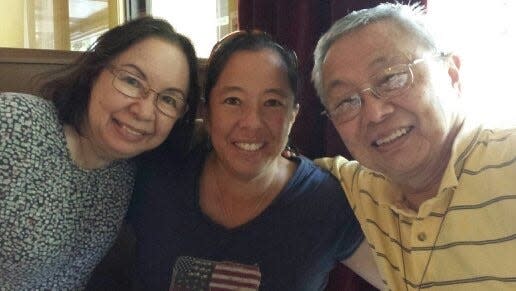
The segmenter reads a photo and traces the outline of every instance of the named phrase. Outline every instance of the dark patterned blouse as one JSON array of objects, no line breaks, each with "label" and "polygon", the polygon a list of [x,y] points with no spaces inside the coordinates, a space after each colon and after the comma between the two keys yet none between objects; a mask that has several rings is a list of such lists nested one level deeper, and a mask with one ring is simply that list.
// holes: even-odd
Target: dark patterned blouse
[{"label": "dark patterned blouse", "polygon": [[15,290],[40,289],[83,289],[92,271],[110,247],[116,236],[127,209],[134,181],[135,168],[132,162],[126,161],[115,162],[104,168],[92,170],[81,169],[72,160],[68,151],[62,124],[58,120],[55,108],[51,102],[34,96],[16,93],[0,93],[0,289]]}]

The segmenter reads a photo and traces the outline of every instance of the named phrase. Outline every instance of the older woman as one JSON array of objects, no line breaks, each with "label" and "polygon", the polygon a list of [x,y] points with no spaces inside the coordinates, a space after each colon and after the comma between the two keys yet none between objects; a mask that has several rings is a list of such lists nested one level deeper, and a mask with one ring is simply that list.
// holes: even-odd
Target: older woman
[{"label": "older woman", "polygon": [[52,289],[56,290],[84,288],[92,270],[113,243],[127,209],[134,181],[135,165],[131,158],[156,148],[164,142],[177,145],[175,154],[182,155],[188,143],[195,112],[198,96],[196,56],[192,46],[184,36],[177,34],[167,22],[151,18],[143,18],[115,28],[102,35],[96,44],[58,77],[44,86],[44,95],[52,101],[29,95],[14,93],[0,93],[0,289],[15,290]]},{"label": "older woman", "polygon": [[205,93],[206,107],[205,125],[209,138],[208,146],[199,146],[182,166],[173,166],[169,163],[149,166],[137,181],[137,190],[140,196],[132,216],[138,242],[138,258],[136,274],[137,289],[166,290],[169,286],[176,290],[231,290],[238,287],[247,290],[323,290],[331,269],[341,260],[352,265],[359,256],[371,256],[363,245],[363,235],[337,181],[304,157],[283,158],[281,154],[287,143],[289,133],[298,112],[296,97],[297,81],[297,65],[295,55],[278,45],[263,33],[241,31],[226,37],[213,50],[208,63]]}]

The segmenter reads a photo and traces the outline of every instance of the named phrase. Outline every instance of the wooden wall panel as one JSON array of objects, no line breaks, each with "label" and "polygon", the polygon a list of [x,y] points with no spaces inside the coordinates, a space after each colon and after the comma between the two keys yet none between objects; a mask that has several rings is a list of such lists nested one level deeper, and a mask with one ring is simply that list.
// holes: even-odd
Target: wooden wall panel
[{"label": "wooden wall panel", "polygon": [[48,50],[29,49],[0,48],[0,91],[13,91],[30,93],[34,93],[38,85],[33,78],[38,74],[61,68],[65,65],[69,64],[81,53],[79,52]]}]

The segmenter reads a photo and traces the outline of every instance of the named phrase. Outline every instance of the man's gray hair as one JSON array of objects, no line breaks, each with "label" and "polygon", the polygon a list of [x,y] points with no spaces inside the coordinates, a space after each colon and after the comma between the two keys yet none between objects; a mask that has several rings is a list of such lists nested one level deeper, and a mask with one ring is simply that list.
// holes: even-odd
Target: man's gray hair
[{"label": "man's gray hair", "polygon": [[424,44],[431,50],[438,52],[444,51],[437,45],[436,33],[431,29],[426,16],[424,7],[417,3],[408,5],[397,3],[382,3],[375,7],[352,12],[334,23],[330,29],[320,38],[314,52],[314,67],[312,71],[312,80],[318,95],[322,100],[325,94],[323,86],[322,73],[322,66],[328,51],[335,41],[339,39],[343,36],[357,29],[372,23],[384,20],[390,20],[395,22],[415,37]]}]

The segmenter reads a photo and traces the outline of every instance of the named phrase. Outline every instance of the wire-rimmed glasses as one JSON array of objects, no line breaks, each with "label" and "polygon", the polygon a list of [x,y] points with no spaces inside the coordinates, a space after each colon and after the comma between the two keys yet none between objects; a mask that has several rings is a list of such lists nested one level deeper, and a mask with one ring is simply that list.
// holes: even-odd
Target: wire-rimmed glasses
[{"label": "wire-rimmed glasses", "polygon": [[146,98],[150,90],[156,93],[156,97],[154,100],[154,104],[161,113],[171,118],[180,118],[189,108],[183,93],[178,90],[167,90],[162,92],[158,92],[154,89],[150,88],[146,81],[143,80],[137,76],[123,69],[118,68],[111,66],[107,68],[114,76],[112,83],[113,87],[126,96],[135,99],[141,99]]},{"label": "wire-rimmed glasses", "polygon": [[[407,64],[399,64],[384,69],[370,77],[370,87],[366,88],[343,97],[331,108],[320,113],[323,115],[327,115],[331,120],[337,124],[344,123],[353,119],[359,114],[362,106],[362,99],[361,95],[368,91],[370,91],[374,97],[384,100],[388,100],[391,98],[403,95],[410,87],[414,81],[414,76],[413,67],[418,64],[430,59],[428,58],[418,58]],[[444,56],[441,54],[437,56]]]}]

